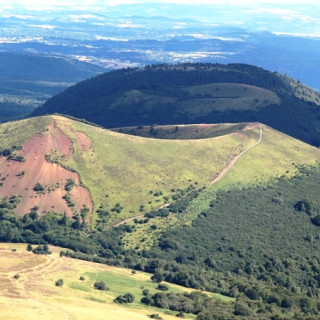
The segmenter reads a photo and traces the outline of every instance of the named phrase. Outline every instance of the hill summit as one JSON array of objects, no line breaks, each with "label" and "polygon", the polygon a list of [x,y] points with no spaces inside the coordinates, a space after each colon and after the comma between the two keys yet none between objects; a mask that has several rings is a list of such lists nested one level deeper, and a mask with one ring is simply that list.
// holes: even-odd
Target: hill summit
[{"label": "hill summit", "polygon": [[174,124],[244,122],[261,122],[310,144],[316,145],[320,144],[317,132],[320,128],[318,117],[320,117],[320,97],[317,92],[293,79],[275,72],[271,72],[258,67],[244,64],[190,64],[168,65],[164,64],[109,72],[79,83],[47,101],[43,106],[34,111],[33,115],[40,115],[57,113],[71,115],[100,125],[106,128],[161,124]]},{"label": "hill summit", "polygon": [[[0,137],[2,144],[0,151],[0,199],[6,199],[4,206],[14,206],[14,211],[22,217],[30,211],[35,211],[41,216],[51,212],[64,213],[71,218],[84,216],[87,222],[97,227],[109,226],[170,204],[185,194],[208,186],[227,169],[232,166],[233,175],[222,179],[231,185],[248,184],[258,181],[267,181],[279,175],[290,175],[296,172],[296,164],[313,164],[318,158],[318,150],[259,123],[219,124],[204,124],[142,127],[126,130],[136,136],[121,133],[116,131],[126,132],[125,128],[111,131],[57,115],[31,118],[15,122],[4,123],[0,127]],[[243,162],[238,169],[233,163]],[[265,158],[267,152],[271,157]],[[250,162],[250,170],[246,167]]]}]

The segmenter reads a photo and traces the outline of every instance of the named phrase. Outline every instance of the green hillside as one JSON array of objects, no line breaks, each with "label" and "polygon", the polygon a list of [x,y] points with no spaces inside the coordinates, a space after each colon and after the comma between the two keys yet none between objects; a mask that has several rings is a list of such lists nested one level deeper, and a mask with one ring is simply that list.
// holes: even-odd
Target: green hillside
[{"label": "green hillside", "polygon": [[319,145],[318,133],[319,129],[320,97],[318,93],[312,89],[291,78],[253,66],[241,64],[222,65],[218,64],[182,64],[178,65],[162,65],[148,66],[144,68],[119,70],[103,74],[89,80],[79,83],[49,100],[32,114],[41,115],[57,113],[70,115],[96,123],[107,128],[138,126],[163,125],[168,124],[219,123],[260,122],[313,145]]},{"label": "green hillside", "polygon": [[[163,265],[159,269],[164,279],[173,279],[178,283],[196,283],[207,286],[213,285],[212,289],[238,297],[246,297],[251,310],[246,313],[249,319],[274,319],[269,313],[282,309],[282,319],[316,319],[318,315],[319,283],[319,259],[316,253],[319,249],[319,203],[317,195],[320,178],[318,166],[301,170],[300,173],[289,179],[283,177],[266,184],[260,184],[242,189],[234,188],[216,193],[211,193],[211,198],[206,207],[202,209],[191,225],[183,224],[182,212],[179,226],[162,234],[158,243],[149,250],[149,255],[163,260]],[[166,261],[175,261],[189,273],[189,277],[182,279],[166,270]],[[204,194],[189,204],[189,211],[204,203]],[[199,270],[206,270],[206,275],[199,276]]]},{"label": "green hillside", "polygon": [[152,220],[147,223],[137,227],[136,232],[128,234],[124,237],[127,248],[132,248],[149,249],[151,245],[157,241],[162,231],[167,230],[176,226],[187,225],[191,225],[193,220],[197,218],[202,212],[206,211],[220,190],[246,189],[251,186],[258,186],[271,184],[279,179],[293,177],[299,170],[300,166],[318,164],[320,153],[319,149],[307,145],[297,140],[287,136],[266,126],[262,126],[262,137],[261,142],[250,150],[241,155],[233,165],[229,171],[225,173],[221,179],[213,184],[209,184],[205,191],[200,193],[198,197],[194,199],[188,199],[186,204],[182,205],[184,211],[172,216],[166,221],[158,221],[159,226],[155,231],[150,233],[149,228],[155,222]]},{"label": "green hillside", "polygon": [[[175,198],[186,192],[206,186],[219,172],[228,161],[245,149],[255,143],[259,134],[259,129],[245,124],[236,128],[234,134],[228,134],[215,138],[191,140],[170,140],[151,139],[126,135],[106,130],[58,116],[39,118],[33,118],[19,122],[8,123],[1,126],[2,139],[7,142],[3,147],[8,149],[11,140],[11,145],[24,146],[22,140],[28,138],[25,134],[25,130],[35,133],[45,133],[49,131],[53,140],[58,138],[56,133],[44,127],[52,122],[71,142],[72,154],[68,157],[55,148],[47,151],[45,156],[48,161],[61,163],[65,167],[80,174],[81,181],[90,192],[95,210],[103,209],[107,216],[107,225],[132,217],[137,216],[171,202]],[[97,219],[96,210],[93,214],[93,222]],[[7,187],[4,182],[3,190]],[[233,125],[228,125],[233,129]],[[25,168],[26,173],[29,168]]]},{"label": "green hillside", "polygon": [[[49,132],[53,140],[58,139],[56,133],[45,127],[51,123],[69,139],[72,152],[69,157],[54,147],[45,153],[47,161],[57,162],[80,175],[81,183],[90,191],[94,210],[92,214],[93,226],[97,220],[99,208],[105,212],[104,223],[113,224],[128,218],[135,217],[170,203],[188,192],[206,187],[239,155],[234,167],[222,181],[227,181],[228,185],[242,182],[248,184],[260,181],[267,181],[280,175],[292,175],[296,170],[296,164],[313,164],[319,157],[318,150],[274,131],[267,127],[261,127],[261,133],[258,124],[224,125],[212,126],[200,125],[195,129],[191,126],[174,126],[174,130],[180,139],[153,139],[114,132],[58,116],[35,118],[2,125],[0,129],[4,149],[14,146],[23,146],[25,141],[34,134]],[[194,129],[203,134],[212,138],[201,139],[196,138]],[[254,147],[250,152],[240,155],[250,147]],[[194,139],[185,139],[193,132]],[[261,143],[255,146],[261,135]],[[270,157],[264,157],[267,151]],[[6,189],[5,181],[2,190]],[[19,150],[14,153],[19,156]]]},{"label": "green hillside", "polygon": [[42,55],[26,53],[10,52],[0,52],[0,69],[1,73],[0,80],[0,122],[4,122],[9,120],[22,118],[28,115],[36,108],[43,104],[47,99],[71,86],[78,82],[97,75],[105,71],[103,68],[83,62],[53,55]]},{"label": "green hillside", "polygon": [[[319,315],[319,283],[320,261],[317,255],[319,249],[320,201],[318,195],[320,150],[260,123],[210,125],[206,124],[120,128],[129,134],[108,130],[69,118],[55,115],[7,123],[0,126],[1,147],[0,168],[0,241],[58,245],[65,248],[60,256],[119,266],[152,273],[154,282],[167,282],[225,295],[230,298],[226,304],[208,301],[203,296],[161,292],[135,292],[139,299],[133,307],[163,309],[164,320],[168,311],[191,313],[196,320],[291,319],[315,320]],[[85,273],[86,284],[79,283],[61,271],[67,279],[68,288],[87,293],[87,286],[97,277],[111,283],[117,279],[106,274]],[[111,296],[91,295],[91,301],[110,302]],[[88,203],[82,206],[83,194],[89,197]],[[32,201],[33,207],[27,206],[22,210],[23,204]],[[127,286],[123,283],[123,288],[115,292],[122,294]],[[134,287],[143,285],[131,279]],[[67,211],[59,210],[67,203]],[[75,304],[69,294],[68,303]],[[74,307],[64,304],[65,309]]]}]

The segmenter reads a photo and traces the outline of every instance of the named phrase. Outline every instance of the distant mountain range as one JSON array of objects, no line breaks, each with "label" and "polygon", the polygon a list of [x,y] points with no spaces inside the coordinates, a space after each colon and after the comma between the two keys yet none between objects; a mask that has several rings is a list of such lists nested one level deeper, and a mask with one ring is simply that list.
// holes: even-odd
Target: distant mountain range
[{"label": "distant mountain range", "polygon": [[94,76],[106,70],[103,68],[70,58],[52,55],[46,55],[17,52],[0,52],[0,122],[24,117],[41,105],[49,98],[70,86],[80,81]]},{"label": "distant mountain range", "polygon": [[199,62],[246,63],[287,74],[316,89],[320,89],[320,83],[318,77],[320,61],[319,36],[315,31],[320,24],[316,9],[312,6],[291,4],[290,8],[282,5],[253,4],[249,7],[241,4],[235,5],[231,8],[225,5],[188,5],[152,3],[111,6],[104,4],[86,7],[86,13],[79,7],[55,7],[52,11],[40,10],[32,10],[32,6],[4,8],[0,15],[0,23],[1,33],[0,50],[62,55],[95,63],[104,67],[117,69],[122,67],[139,66],[157,63]]}]

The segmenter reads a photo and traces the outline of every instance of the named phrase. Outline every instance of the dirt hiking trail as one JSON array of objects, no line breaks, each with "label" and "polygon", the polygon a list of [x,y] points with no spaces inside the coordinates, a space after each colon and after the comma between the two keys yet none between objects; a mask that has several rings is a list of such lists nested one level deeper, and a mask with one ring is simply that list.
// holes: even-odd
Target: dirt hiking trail
[{"label": "dirt hiking trail", "polygon": [[[240,152],[239,154],[235,156],[224,165],[220,172],[218,172],[216,176],[208,182],[208,186],[218,182],[219,181],[228,173],[239,159],[241,157],[246,153],[261,143],[263,136],[263,129],[261,124],[257,123],[252,123],[252,124],[248,126],[243,130],[250,130],[256,127],[260,128],[259,129],[259,138],[254,144]],[[145,216],[142,214],[136,216],[125,219],[116,223],[109,227],[117,227],[133,220],[142,218]],[[167,203],[162,205],[156,209],[154,210],[157,210],[168,207],[172,202],[171,203]],[[186,197],[189,193],[187,193],[187,194],[182,197]],[[235,133],[231,133],[232,136]]]}]

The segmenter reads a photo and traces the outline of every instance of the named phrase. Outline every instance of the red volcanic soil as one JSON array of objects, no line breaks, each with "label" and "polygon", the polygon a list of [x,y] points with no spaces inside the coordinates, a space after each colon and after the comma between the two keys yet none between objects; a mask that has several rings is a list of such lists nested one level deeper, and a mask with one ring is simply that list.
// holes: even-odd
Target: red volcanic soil
[{"label": "red volcanic soil", "polygon": [[80,132],[76,132],[76,134],[77,144],[80,150],[83,151],[89,150],[91,147],[91,143],[87,136],[82,132],[78,131]]},{"label": "red volcanic soil", "polygon": [[[24,156],[25,162],[20,162],[8,160],[4,157],[0,157],[0,181],[3,185],[0,188],[0,198],[9,197],[15,195],[21,197],[20,203],[17,206],[16,213],[21,216],[29,212],[34,206],[38,206],[41,215],[47,212],[52,211],[60,213],[66,213],[70,218],[76,212],[80,213],[81,208],[86,205],[92,213],[93,205],[90,195],[87,189],[80,185],[80,179],[78,174],[70,171],[57,164],[46,161],[45,155],[50,153],[54,150],[68,159],[71,155],[72,143],[68,137],[52,122],[47,128],[47,131],[33,137],[24,143],[20,155]],[[72,208],[69,207],[63,197],[68,192],[64,189],[67,179],[73,179],[75,182],[75,186],[70,192],[71,201],[76,205]],[[39,193],[33,190],[34,186],[39,182],[45,189],[44,193]]]}]

